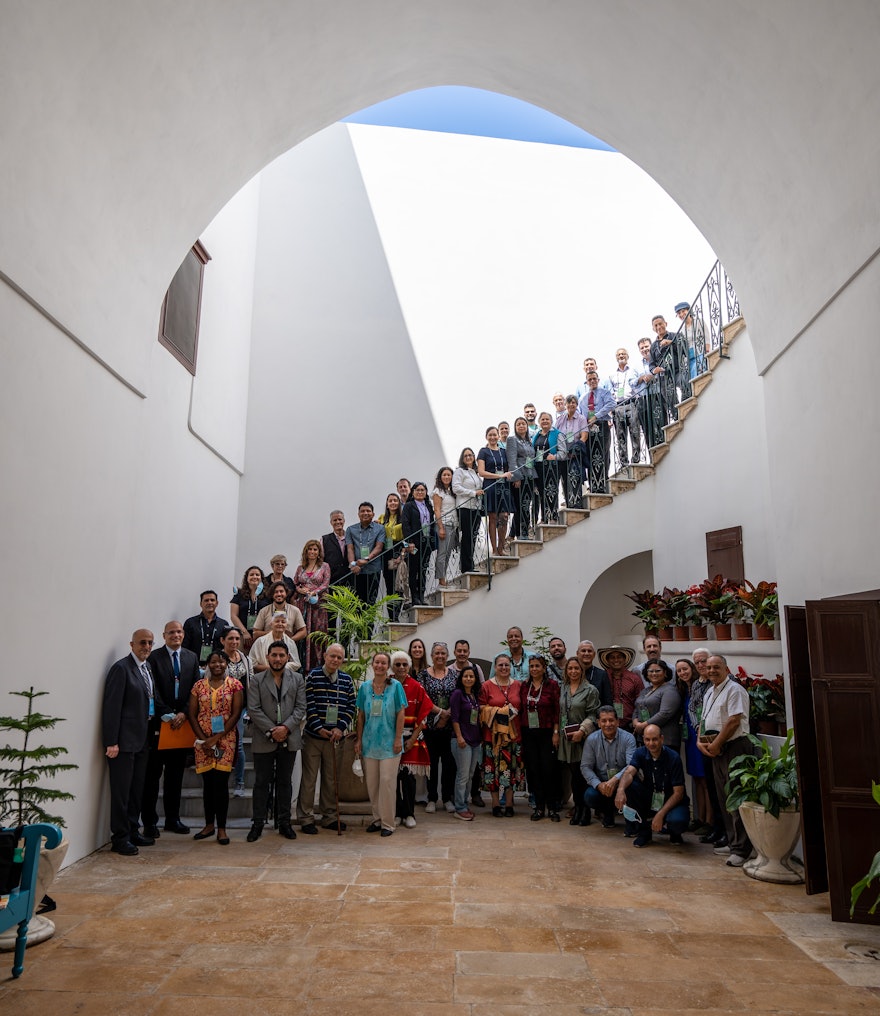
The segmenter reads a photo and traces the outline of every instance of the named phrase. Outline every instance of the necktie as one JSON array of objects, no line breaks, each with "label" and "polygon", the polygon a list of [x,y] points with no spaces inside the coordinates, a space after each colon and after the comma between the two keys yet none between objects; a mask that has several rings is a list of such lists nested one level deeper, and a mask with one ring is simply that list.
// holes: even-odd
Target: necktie
[{"label": "necktie", "polygon": [[175,699],[177,699],[179,695],[179,679],[180,675],[179,652],[180,651],[176,650],[172,653],[173,659],[174,686],[175,692]]},{"label": "necktie", "polygon": [[150,698],[153,698],[153,686],[150,669],[148,665],[145,661],[141,666],[140,670]]},{"label": "necktie", "polygon": [[595,409],[595,396],[594,391],[591,390],[588,399],[588,408],[590,413],[594,415]]}]

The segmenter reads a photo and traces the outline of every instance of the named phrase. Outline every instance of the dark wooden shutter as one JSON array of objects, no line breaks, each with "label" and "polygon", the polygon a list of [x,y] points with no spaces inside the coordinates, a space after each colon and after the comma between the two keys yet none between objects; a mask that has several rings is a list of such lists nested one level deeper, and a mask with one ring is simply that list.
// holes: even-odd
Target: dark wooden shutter
[{"label": "dark wooden shutter", "polygon": [[720,574],[726,578],[741,584],[745,578],[743,561],[742,526],[738,526],[706,533],[707,561],[707,577],[711,579]]}]

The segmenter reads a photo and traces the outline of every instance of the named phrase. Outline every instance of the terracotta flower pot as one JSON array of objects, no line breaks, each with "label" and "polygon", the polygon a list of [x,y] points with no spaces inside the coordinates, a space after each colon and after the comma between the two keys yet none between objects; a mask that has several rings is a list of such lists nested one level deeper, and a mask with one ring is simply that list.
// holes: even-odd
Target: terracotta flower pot
[{"label": "terracotta flower pot", "polygon": [[689,629],[687,625],[673,625],[673,641],[689,641]]},{"label": "terracotta flower pot", "polygon": [[752,626],[750,622],[736,622],[734,626],[736,639],[739,640],[752,640],[753,636],[752,630]]},{"label": "terracotta flower pot", "polygon": [[708,637],[708,628],[704,625],[690,625],[690,639],[693,641],[705,641]]},{"label": "terracotta flower pot", "polygon": [[774,629],[767,625],[756,625],[756,631],[757,639],[766,641],[774,639]]},{"label": "terracotta flower pot", "polygon": [[661,641],[671,641],[673,637],[673,629],[670,627],[661,627],[656,631],[657,638]]},{"label": "terracotta flower pot", "polygon": [[729,623],[716,623],[714,626],[714,633],[716,641],[730,641],[732,638],[732,625]]}]

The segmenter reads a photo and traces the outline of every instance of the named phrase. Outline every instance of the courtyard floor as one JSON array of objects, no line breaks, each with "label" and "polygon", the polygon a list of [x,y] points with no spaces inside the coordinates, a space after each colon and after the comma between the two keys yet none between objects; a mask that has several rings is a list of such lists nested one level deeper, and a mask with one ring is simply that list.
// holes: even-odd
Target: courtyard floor
[{"label": "courtyard floor", "polygon": [[713,1013],[880,1013],[879,929],[831,923],[826,896],[806,897],[803,888],[762,884],[731,868],[688,834],[684,847],[671,847],[664,838],[640,851],[617,830],[529,821],[524,804],[515,819],[494,819],[486,808],[472,824],[417,809],[418,826],[384,839],[364,833],[364,819],[351,819],[342,838],[329,831],[288,842],[268,828],[256,844],[245,843],[245,828],[232,829],[230,847],[168,833],[134,859],[100,851],[64,869],[50,891],[58,903],[55,938],[29,950],[22,979],[10,980],[11,954],[1,954],[0,1011],[17,1016],[156,1016],[249,1010],[264,1014],[414,1013],[420,1016],[523,1016],[527,1014],[637,1016],[674,1012],[679,1016]]}]

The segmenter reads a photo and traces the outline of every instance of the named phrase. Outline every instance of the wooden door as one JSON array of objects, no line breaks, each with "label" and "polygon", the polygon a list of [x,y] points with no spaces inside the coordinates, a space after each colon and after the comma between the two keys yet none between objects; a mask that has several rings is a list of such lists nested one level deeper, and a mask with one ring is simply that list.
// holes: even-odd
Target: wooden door
[{"label": "wooden door", "polygon": [[[807,633],[806,609],[800,606],[785,606],[785,612],[789,683],[799,786],[805,788],[820,786],[820,764],[813,701],[810,660]],[[806,889],[808,895],[826,892],[829,888],[828,881],[825,835],[820,794],[802,792],[800,798],[801,826]]]},{"label": "wooden door", "polygon": [[[824,822],[832,919],[849,921],[850,887],[868,871],[874,854],[880,849],[880,810],[871,796],[871,779],[880,781],[880,600],[828,600],[807,602],[806,611],[819,767],[819,784]],[[867,892],[855,914],[855,921],[880,925],[880,914],[871,916],[866,913],[875,895]],[[808,785],[801,788],[804,798],[812,792]]]}]

